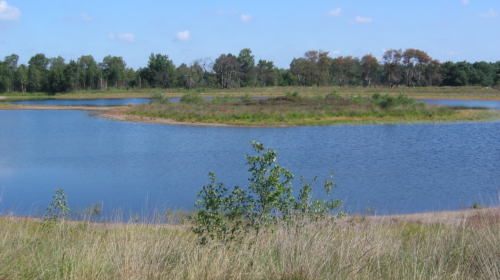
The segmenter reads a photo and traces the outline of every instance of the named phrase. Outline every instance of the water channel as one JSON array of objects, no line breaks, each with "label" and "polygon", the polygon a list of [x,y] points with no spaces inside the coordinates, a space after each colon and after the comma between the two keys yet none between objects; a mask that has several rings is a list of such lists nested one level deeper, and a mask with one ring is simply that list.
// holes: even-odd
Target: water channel
[{"label": "water channel", "polygon": [[[65,190],[70,208],[79,212],[96,203],[104,205],[103,216],[115,213],[147,215],[156,209],[192,209],[196,198],[196,191],[209,182],[207,174],[213,170],[219,180],[229,186],[247,184],[248,174],[244,155],[253,153],[249,142],[254,139],[279,152],[278,162],[297,176],[325,178],[334,168],[337,187],[331,197],[344,200],[344,210],[353,213],[369,214],[410,213],[444,210],[457,210],[477,202],[483,205],[497,205],[500,192],[500,122],[400,125],[320,126],[308,127],[262,128],[174,126],[113,121],[95,116],[92,112],[78,111],[60,111],[14,110],[0,112],[0,213],[13,213],[19,215],[42,215],[56,189],[61,187]],[[319,184],[314,192],[316,197],[325,198]],[[126,104],[136,101],[120,100]]]}]

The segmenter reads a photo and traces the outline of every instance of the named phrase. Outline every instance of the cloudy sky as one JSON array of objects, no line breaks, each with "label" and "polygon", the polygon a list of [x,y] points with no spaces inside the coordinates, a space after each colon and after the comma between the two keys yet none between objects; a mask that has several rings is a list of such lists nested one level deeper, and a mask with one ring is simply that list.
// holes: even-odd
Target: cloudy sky
[{"label": "cloudy sky", "polygon": [[217,0],[188,0],[180,1],[158,0],[127,1],[109,0],[49,0],[45,1],[23,0],[0,0],[0,59],[13,53],[19,54],[21,63],[26,63],[35,53],[44,53],[48,58],[60,55],[68,61],[84,55],[91,55],[99,62],[107,55],[122,56],[129,66],[135,69],[146,66],[150,53],[167,54],[177,66],[182,63],[190,64],[194,59],[207,58],[214,59],[223,53],[238,54],[241,49],[250,48],[257,59],[273,60],[278,67],[287,68],[293,58],[302,56],[307,50],[320,50],[329,51],[331,56],[347,55],[362,56],[370,53],[380,58],[386,49],[415,48],[425,51],[432,57],[443,61],[482,61],[495,62],[500,60],[500,0],[410,0],[406,1],[386,0],[329,1],[321,0],[298,1],[266,0],[241,1]]}]

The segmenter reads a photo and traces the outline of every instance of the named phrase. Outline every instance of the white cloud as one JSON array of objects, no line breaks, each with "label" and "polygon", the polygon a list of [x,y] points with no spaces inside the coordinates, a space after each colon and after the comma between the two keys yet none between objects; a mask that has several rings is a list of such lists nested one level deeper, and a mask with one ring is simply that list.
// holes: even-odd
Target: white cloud
[{"label": "white cloud", "polygon": [[245,22],[250,22],[252,18],[252,16],[250,15],[245,14],[241,14],[240,19],[240,21]]},{"label": "white cloud", "polygon": [[82,20],[83,19],[84,21],[88,21],[89,22],[94,20],[94,18],[89,16],[85,13],[81,13],[80,15]]},{"label": "white cloud", "polygon": [[340,51],[336,50],[337,51],[333,51],[332,54],[336,54],[337,55],[341,53]]},{"label": "white cloud", "polygon": [[481,17],[488,18],[493,18],[498,16],[498,13],[496,11],[491,8],[489,10],[484,13],[478,15]]},{"label": "white cloud", "polygon": [[118,34],[110,34],[108,38],[108,39],[112,40],[116,40],[123,41],[131,42],[135,41],[135,35],[131,33],[120,33]]},{"label": "white cloud", "polygon": [[327,15],[327,16],[332,17],[338,16],[342,13],[342,9],[341,8],[338,8],[334,9],[328,12]]},{"label": "white cloud", "polygon": [[21,15],[21,11],[18,8],[11,6],[10,7],[6,1],[0,1],[0,20],[16,20],[20,18],[22,14]]},{"label": "white cloud", "polygon": [[465,5],[469,3],[471,1],[469,0],[462,0],[461,3]]},{"label": "white cloud", "polygon": [[190,40],[190,31],[186,30],[184,31],[180,31],[175,34],[176,39],[181,41],[185,41]]},{"label": "white cloud", "polygon": [[456,56],[454,55],[459,55],[459,53],[457,52],[449,51],[451,52],[446,52],[447,55]]},{"label": "white cloud", "polygon": [[359,23],[367,23],[372,22],[372,18],[370,17],[364,17],[356,16],[355,21]]}]

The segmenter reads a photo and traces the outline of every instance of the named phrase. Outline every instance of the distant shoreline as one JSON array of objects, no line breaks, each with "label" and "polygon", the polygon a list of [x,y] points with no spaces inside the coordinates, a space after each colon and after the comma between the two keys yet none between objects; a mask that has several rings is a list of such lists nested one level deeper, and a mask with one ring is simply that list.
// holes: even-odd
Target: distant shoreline
[{"label": "distant shoreline", "polygon": [[[370,223],[376,224],[407,223],[414,223],[432,225],[438,224],[450,227],[457,227],[463,225],[467,220],[477,216],[500,215],[500,207],[486,207],[477,209],[471,208],[452,211],[441,211],[406,214],[384,215],[368,215],[352,214],[337,220],[338,226],[342,228],[355,220],[363,220]],[[65,222],[71,225],[78,225],[85,222],[88,222],[91,227],[106,229],[130,226],[138,226],[142,225],[153,226],[162,226],[172,228],[188,228],[190,225],[180,225],[164,223],[155,224],[141,223],[111,222],[89,222],[84,220],[65,220]],[[13,221],[23,221],[42,222],[44,218],[29,216],[5,215],[0,215],[0,219],[5,219]]]}]

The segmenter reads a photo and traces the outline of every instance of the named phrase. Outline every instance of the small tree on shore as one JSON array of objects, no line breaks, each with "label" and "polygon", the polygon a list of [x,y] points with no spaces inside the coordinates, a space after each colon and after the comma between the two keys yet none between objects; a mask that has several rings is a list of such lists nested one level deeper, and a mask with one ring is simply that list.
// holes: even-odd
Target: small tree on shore
[{"label": "small tree on shore", "polygon": [[[341,204],[341,200],[312,200],[312,183],[303,183],[297,198],[293,195],[292,186],[292,180],[294,176],[290,171],[276,164],[277,152],[271,149],[265,149],[263,144],[253,141],[252,146],[258,155],[252,156],[246,155],[247,162],[251,176],[249,180],[250,184],[247,190],[235,187],[230,190],[221,183],[216,183],[216,178],[214,173],[209,174],[211,182],[198,192],[198,200],[195,205],[198,212],[195,218],[196,225],[193,229],[195,233],[199,235],[203,244],[215,239],[219,240],[225,243],[233,240],[237,240],[245,233],[253,232],[257,236],[265,231],[272,230],[279,225],[287,227],[294,226],[310,221],[315,221],[335,218],[330,212]],[[333,172],[328,180],[326,178],[323,185],[328,195],[336,185],[330,180],[333,176]]]}]

